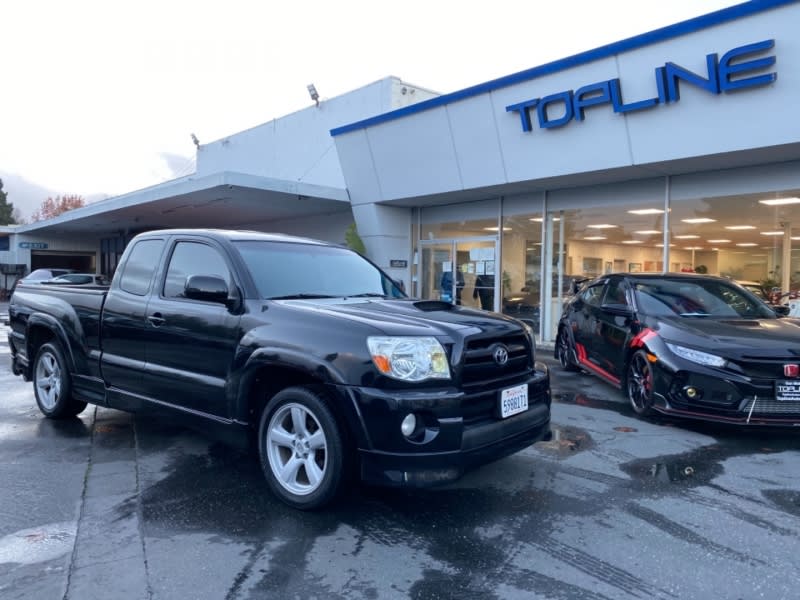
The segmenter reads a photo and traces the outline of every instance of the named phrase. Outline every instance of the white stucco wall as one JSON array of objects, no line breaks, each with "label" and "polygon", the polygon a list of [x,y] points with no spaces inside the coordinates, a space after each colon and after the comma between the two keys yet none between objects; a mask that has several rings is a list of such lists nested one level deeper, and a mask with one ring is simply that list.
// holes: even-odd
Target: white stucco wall
[{"label": "white stucco wall", "polygon": [[318,107],[309,99],[309,107],[202,146],[198,149],[196,175],[201,176],[221,171],[232,171],[344,189],[345,183],[334,142],[329,130],[344,124],[379,114],[433,97],[435,92],[406,83],[395,77],[388,77],[329,100],[322,98]]}]

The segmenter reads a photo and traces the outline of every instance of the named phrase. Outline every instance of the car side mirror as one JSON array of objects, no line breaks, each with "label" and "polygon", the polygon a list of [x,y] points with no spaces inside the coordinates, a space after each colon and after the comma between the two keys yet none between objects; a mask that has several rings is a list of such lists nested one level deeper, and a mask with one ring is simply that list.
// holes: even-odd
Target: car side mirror
[{"label": "car side mirror", "polygon": [[226,304],[228,303],[229,290],[226,281],[220,277],[203,275],[194,275],[187,278],[184,290],[184,296],[191,299]]},{"label": "car side mirror", "polygon": [[791,308],[789,305],[776,305],[771,307],[774,312],[775,312],[778,317],[784,317],[789,315]]}]

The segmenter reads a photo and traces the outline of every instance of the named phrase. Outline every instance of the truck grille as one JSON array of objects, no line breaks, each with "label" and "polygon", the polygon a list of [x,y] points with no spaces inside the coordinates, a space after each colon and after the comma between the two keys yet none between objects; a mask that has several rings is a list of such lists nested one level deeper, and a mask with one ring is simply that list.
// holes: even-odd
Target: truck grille
[{"label": "truck grille", "polygon": [[[462,360],[461,379],[463,385],[471,387],[479,384],[490,385],[514,378],[527,372],[532,368],[531,351],[530,344],[526,336],[521,333],[500,337],[469,339],[467,343]],[[506,364],[501,366],[495,362],[493,354],[495,344],[502,344],[508,349],[508,360]]]}]

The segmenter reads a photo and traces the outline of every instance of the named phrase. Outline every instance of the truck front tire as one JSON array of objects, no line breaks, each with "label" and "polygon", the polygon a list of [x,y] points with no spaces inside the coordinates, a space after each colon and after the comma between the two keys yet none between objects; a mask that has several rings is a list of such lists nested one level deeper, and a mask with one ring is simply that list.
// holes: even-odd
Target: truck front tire
[{"label": "truck front tire", "polygon": [[343,433],[323,393],[314,388],[297,386],[284,389],[269,400],[261,416],[259,428],[259,453],[262,469],[272,492],[286,504],[302,510],[311,510],[321,508],[336,498],[346,478],[348,460]]},{"label": "truck front tire", "polygon": [[85,409],[86,403],[72,399],[71,378],[62,351],[57,343],[50,342],[42,345],[36,355],[33,371],[33,380],[35,396],[40,411],[47,417],[53,419],[61,419],[74,417]]}]

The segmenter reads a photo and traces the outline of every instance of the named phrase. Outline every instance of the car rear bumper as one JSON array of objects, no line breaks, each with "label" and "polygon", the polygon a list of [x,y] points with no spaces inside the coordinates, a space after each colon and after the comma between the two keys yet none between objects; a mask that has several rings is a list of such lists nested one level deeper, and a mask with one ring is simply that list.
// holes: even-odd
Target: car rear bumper
[{"label": "car rear bumper", "polygon": [[[391,392],[365,388],[351,388],[350,392],[358,408],[366,435],[362,438],[366,441],[359,450],[361,479],[369,483],[392,486],[424,487],[455,480],[469,469],[510,455],[536,442],[550,437],[550,395],[549,372],[544,364],[538,363],[533,375],[500,387],[470,394],[458,391],[424,392]],[[489,406],[504,388],[524,384],[528,385],[528,409],[505,419],[496,414],[474,412],[477,405]],[[409,412],[417,415],[420,426],[418,434],[409,439],[400,432],[400,423]]]}]

